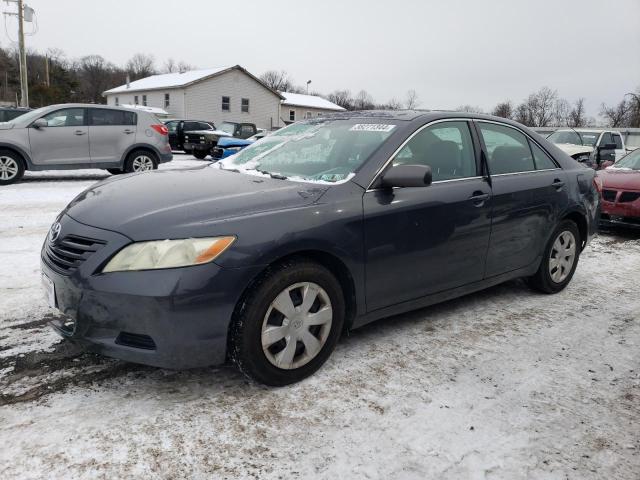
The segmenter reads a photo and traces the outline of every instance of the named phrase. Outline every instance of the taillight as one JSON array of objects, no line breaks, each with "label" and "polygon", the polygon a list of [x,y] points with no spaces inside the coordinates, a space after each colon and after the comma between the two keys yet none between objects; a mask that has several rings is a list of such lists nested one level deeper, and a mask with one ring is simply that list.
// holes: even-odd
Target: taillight
[{"label": "taillight", "polygon": [[596,175],[593,180],[593,183],[597,191],[601,194],[603,189],[603,183],[601,178],[600,178]]},{"label": "taillight", "polygon": [[160,134],[163,135],[168,135],[169,132],[167,127],[164,125],[158,124],[155,124],[151,125],[151,127]]}]

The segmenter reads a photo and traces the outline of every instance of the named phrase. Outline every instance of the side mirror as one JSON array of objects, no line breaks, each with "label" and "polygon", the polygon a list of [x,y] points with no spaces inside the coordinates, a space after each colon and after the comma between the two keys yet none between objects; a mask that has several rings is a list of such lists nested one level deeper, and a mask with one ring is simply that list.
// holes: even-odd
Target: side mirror
[{"label": "side mirror", "polygon": [[48,121],[43,118],[39,118],[32,123],[32,126],[37,129],[44,128],[48,126]]},{"label": "side mirror", "polygon": [[383,188],[404,187],[422,187],[429,186],[432,182],[432,172],[430,166],[420,165],[396,165],[387,170],[380,181]]}]

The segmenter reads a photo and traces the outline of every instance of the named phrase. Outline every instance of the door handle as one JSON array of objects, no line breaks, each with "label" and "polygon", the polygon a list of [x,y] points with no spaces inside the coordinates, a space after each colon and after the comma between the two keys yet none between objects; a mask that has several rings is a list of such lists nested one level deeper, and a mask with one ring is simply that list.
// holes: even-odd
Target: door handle
[{"label": "door handle", "polygon": [[127,134],[131,134],[136,133],[132,130],[127,129],[123,131],[125,132],[123,133]]},{"label": "door handle", "polygon": [[76,130],[74,133],[79,136],[87,134],[86,133],[86,132],[81,130]]},{"label": "door handle", "polygon": [[554,179],[552,186],[558,190],[560,190],[565,184],[565,182],[558,179]]},{"label": "door handle", "polygon": [[469,198],[475,206],[479,207],[483,205],[490,197],[490,194],[484,193],[480,191],[478,191],[473,193],[473,195]]}]

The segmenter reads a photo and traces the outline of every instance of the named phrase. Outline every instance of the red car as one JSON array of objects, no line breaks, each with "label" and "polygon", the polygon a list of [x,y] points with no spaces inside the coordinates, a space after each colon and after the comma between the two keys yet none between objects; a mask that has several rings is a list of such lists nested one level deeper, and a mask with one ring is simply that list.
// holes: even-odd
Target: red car
[{"label": "red car", "polygon": [[602,197],[601,214],[601,224],[608,226],[622,226],[640,228],[640,149],[637,149],[604,170],[598,172],[597,177]]}]

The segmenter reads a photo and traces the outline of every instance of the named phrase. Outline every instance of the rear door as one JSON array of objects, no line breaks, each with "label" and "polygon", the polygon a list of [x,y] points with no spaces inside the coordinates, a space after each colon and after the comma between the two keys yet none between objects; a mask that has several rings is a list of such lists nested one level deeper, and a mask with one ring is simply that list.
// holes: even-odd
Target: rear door
[{"label": "rear door", "polygon": [[486,180],[480,175],[479,146],[474,140],[469,122],[462,120],[435,123],[418,130],[393,158],[392,164],[423,164],[432,167],[433,181],[431,186],[388,189],[369,189],[363,199],[366,263],[366,302],[369,311],[482,280],[490,232],[491,190]]},{"label": "rear door", "polygon": [[55,164],[59,165],[90,164],[89,141],[86,108],[65,108],[48,113],[41,118],[47,121],[47,126],[39,128],[29,127],[29,138],[32,162],[36,165]]},{"label": "rear door", "polygon": [[121,110],[117,110],[98,108],[89,108],[89,132],[90,154],[92,163],[97,165],[104,164],[113,164],[121,161],[125,153],[136,142],[137,117],[137,113]]},{"label": "rear door", "polygon": [[481,121],[475,121],[483,143],[483,148],[491,177],[493,196],[493,206],[491,214],[491,239],[487,256],[486,277],[492,277],[530,266],[538,261],[547,240],[558,220],[559,213],[568,203],[568,199],[565,174],[539,145],[517,128],[504,124]]}]

